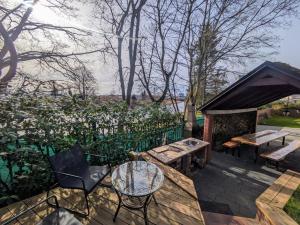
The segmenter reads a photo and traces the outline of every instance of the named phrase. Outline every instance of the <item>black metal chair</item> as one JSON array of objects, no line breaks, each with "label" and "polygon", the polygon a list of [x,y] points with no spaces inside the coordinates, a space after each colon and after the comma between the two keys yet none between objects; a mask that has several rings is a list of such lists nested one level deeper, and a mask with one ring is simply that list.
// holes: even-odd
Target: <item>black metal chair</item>
[{"label": "black metal chair", "polygon": [[[102,156],[88,153],[84,154],[80,145],[79,144],[75,144],[70,151],[65,151],[57,154],[48,158],[50,164],[53,171],[56,184],[48,190],[47,195],[48,197],[51,189],[57,186],[62,188],[69,189],[78,189],[83,191],[85,199],[87,212],[85,211],[84,213],[68,209],[71,212],[79,214],[83,216],[88,216],[89,214],[88,194],[92,192],[96,186],[100,184],[104,179],[107,175],[111,173],[111,167],[109,162],[107,165],[101,166],[89,166],[88,162],[86,159],[85,155],[92,157],[102,158],[106,156]],[[53,206],[49,201],[48,204]],[[102,186],[108,186],[103,184],[102,184]]]},{"label": "black metal chair", "polygon": [[5,221],[2,225],[4,225],[15,224],[12,222],[16,222],[17,219],[21,217],[25,214],[29,212],[32,212],[33,209],[48,201],[48,200],[53,198],[55,203],[55,208],[57,209],[48,215],[43,219],[36,224],[37,225],[82,225],[82,223],[74,217],[74,215],[70,213],[66,210],[60,207],[58,203],[57,199],[55,196],[51,196],[49,197],[24,211]]}]

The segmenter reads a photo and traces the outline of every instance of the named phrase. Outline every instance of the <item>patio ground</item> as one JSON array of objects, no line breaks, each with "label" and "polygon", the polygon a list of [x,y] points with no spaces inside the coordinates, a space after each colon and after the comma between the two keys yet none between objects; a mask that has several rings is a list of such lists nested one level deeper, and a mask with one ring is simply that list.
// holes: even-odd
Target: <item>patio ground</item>
[{"label": "patio ground", "polygon": [[[244,147],[241,151],[241,158],[234,157],[230,154],[226,154],[222,152],[213,152],[213,157],[210,163],[203,169],[196,170],[193,174],[193,179],[196,187],[202,211],[205,211],[232,215],[246,217],[250,217],[254,218],[256,214],[256,210],[255,201],[257,197],[279,177],[282,174],[274,168],[267,167],[261,158],[255,165],[253,159],[254,153],[253,149]],[[296,171],[300,171],[300,166],[299,162],[300,158],[300,150],[290,155],[281,166],[281,170],[288,168]],[[292,133],[286,140],[288,142],[294,139],[300,139],[300,129],[263,126],[258,126],[258,131],[267,129],[288,130]],[[281,138],[277,141],[271,142],[269,147],[273,148],[281,145]],[[267,146],[263,146],[262,150],[267,148]]]}]

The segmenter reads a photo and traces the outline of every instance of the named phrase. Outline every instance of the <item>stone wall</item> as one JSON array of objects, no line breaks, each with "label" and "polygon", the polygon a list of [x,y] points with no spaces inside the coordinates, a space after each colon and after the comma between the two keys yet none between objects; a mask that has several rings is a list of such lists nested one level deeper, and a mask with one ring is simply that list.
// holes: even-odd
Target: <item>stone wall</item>
[{"label": "stone wall", "polygon": [[221,150],[222,148],[222,144],[227,141],[236,136],[242,135],[247,133],[251,133],[255,132],[256,128],[257,111],[253,111],[252,112],[238,113],[230,114],[214,115],[213,136],[212,149],[215,150]]}]

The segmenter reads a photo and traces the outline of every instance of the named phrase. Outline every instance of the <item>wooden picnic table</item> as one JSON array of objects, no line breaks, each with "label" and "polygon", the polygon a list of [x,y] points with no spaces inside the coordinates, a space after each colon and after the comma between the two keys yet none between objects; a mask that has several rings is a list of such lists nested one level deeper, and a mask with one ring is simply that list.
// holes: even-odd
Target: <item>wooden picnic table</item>
[{"label": "wooden picnic table", "polygon": [[191,164],[192,154],[193,154],[200,151],[204,151],[204,156],[206,159],[207,152],[207,148],[206,148],[209,144],[208,142],[202,141],[198,139],[192,138],[188,138],[168,145],[166,145],[152,149],[152,150],[148,151],[149,154],[161,162],[167,165],[169,165],[182,159],[187,156],[185,168],[185,171],[188,175]]},{"label": "wooden picnic table", "polygon": [[269,142],[275,140],[279,138],[283,138],[282,143],[283,146],[285,143],[285,138],[288,134],[289,136],[289,132],[285,131],[265,130],[260,132],[250,134],[242,135],[244,136],[235,137],[230,140],[237,142],[238,142],[242,144],[246,144],[248,145],[255,146],[255,162],[257,161],[258,155],[259,147],[264,144],[269,144]]}]

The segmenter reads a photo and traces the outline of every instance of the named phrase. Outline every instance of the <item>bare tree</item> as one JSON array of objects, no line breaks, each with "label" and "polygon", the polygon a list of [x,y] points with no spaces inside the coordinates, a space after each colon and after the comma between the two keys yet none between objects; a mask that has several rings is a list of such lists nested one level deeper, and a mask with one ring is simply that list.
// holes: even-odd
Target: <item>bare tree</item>
[{"label": "bare tree", "polygon": [[[132,91],[134,84],[134,79],[136,72],[136,62],[137,58],[138,42],[140,38],[141,14],[143,8],[147,0],[107,0],[101,1],[93,0],[96,6],[95,9],[95,16],[101,21],[100,28],[104,34],[106,48],[109,55],[114,57],[117,59],[118,69],[117,73],[119,78],[123,101],[124,99],[130,105]],[[115,40],[111,34],[115,34],[117,36],[117,40]],[[128,53],[128,57],[124,56]]]},{"label": "bare tree", "polygon": [[[170,91],[170,85],[176,73],[179,62],[181,48],[185,39],[191,16],[193,12],[196,0],[158,0],[149,2],[149,3],[145,9],[145,14],[149,25],[144,31],[147,39],[140,41],[139,50],[139,61],[140,69],[138,74],[140,80],[152,101],[158,102],[162,102]],[[159,89],[160,93],[156,97],[153,89]]]},{"label": "bare tree", "polygon": [[226,73],[223,71],[215,70],[215,71],[209,74],[206,80],[206,87],[205,94],[206,100],[209,100],[220,93],[222,90],[227,84],[228,83]]},{"label": "bare tree", "polygon": [[81,65],[70,71],[66,76],[72,81],[73,85],[73,86],[79,94],[82,99],[86,99],[89,96],[91,96],[95,94],[95,79],[90,71],[83,65]]},{"label": "bare tree", "polygon": [[193,56],[189,59],[193,62],[191,72],[193,73],[189,73],[190,85],[188,100],[195,104],[197,100],[202,99],[196,104],[200,105],[204,103],[206,99],[206,87],[207,79],[217,73],[215,71],[231,72],[231,68],[237,65],[244,64],[247,60],[267,56],[266,49],[275,49],[278,36],[272,32],[274,28],[286,25],[286,19],[296,14],[299,5],[299,1],[295,0],[271,1],[273,0],[241,0],[237,1],[223,0],[205,0],[203,5],[193,14],[198,18],[202,18],[197,29],[198,35],[198,39],[193,39],[189,44],[193,50]]},{"label": "bare tree", "polygon": [[[70,16],[75,16],[78,10],[74,5],[79,3],[73,0],[67,1],[45,0],[47,1],[33,0],[25,0],[21,3],[13,5],[12,3],[6,1],[0,0],[0,40],[3,40],[3,45],[0,46],[0,83],[5,89],[10,81],[15,77],[19,63],[27,62],[38,63],[39,66],[47,70],[55,69],[56,72],[65,71],[65,66],[79,60],[78,57],[101,51],[100,49],[90,48],[86,41],[91,36],[90,32],[73,26],[61,26],[48,23],[42,23],[31,17],[34,7],[41,4],[59,15]],[[74,49],[82,49],[82,51],[77,51]]]},{"label": "bare tree", "polygon": [[72,85],[69,81],[56,79],[54,80],[48,79],[42,80],[37,76],[35,76],[30,73],[22,72],[17,73],[18,78],[18,82],[14,84],[12,90],[10,90],[12,94],[18,95],[22,95],[27,94],[36,96],[41,95],[49,95],[49,94],[55,97],[56,97],[61,94],[62,94],[71,89],[74,89],[74,85]]},{"label": "bare tree", "polygon": [[[275,27],[286,25],[286,18],[295,15],[299,2],[295,0],[274,1],[268,0],[251,0],[233,1],[227,0],[177,1],[159,0],[157,1],[148,1],[144,10],[148,23],[141,33],[148,39],[142,39],[139,44],[139,68],[138,75],[140,80],[152,101],[160,102],[164,100],[167,95],[174,91],[176,80],[184,78],[181,73],[188,73],[189,94],[186,101],[199,105],[203,104],[206,100],[206,94],[208,90],[208,80],[215,81],[215,84],[221,85],[226,83],[224,79],[227,73],[232,73],[240,64],[244,64],[248,59],[253,59],[267,55],[265,49],[270,49],[269,54],[276,47],[277,35],[272,32]],[[218,81],[213,77],[222,74],[222,80]],[[155,91],[159,90],[158,97]]]}]

